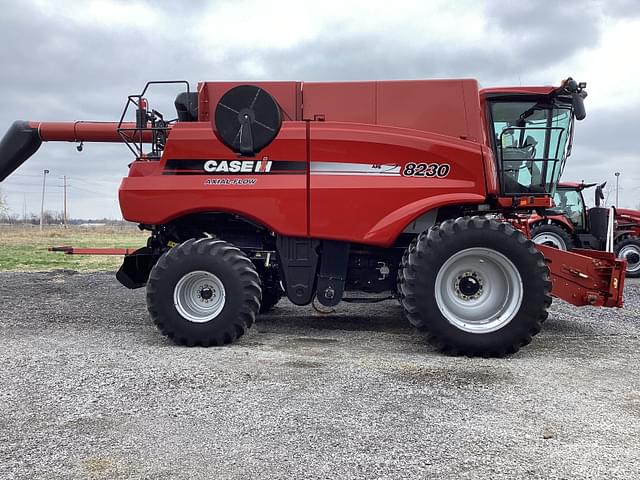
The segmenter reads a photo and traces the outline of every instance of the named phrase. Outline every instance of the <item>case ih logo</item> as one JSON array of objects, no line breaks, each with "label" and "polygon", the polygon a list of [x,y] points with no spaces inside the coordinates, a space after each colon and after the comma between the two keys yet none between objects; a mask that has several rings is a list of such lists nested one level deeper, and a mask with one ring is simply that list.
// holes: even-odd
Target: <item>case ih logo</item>
[{"label": "case ih logo", "polygon": [[211,173],[268,173],[271,171],[272,161],[266,160],[252,161],[254,160],[243,160],[245,161],[234,160],[230,161],[226,160],[209,160],[205,162],[203,167],[206,172]]},{"label": "case ih logo", "polygon": [[209,159],[168,159],[162,175],[241,175],[306,174],[307,170],[307,161],[272,160],[266,157],[260,160]]}]

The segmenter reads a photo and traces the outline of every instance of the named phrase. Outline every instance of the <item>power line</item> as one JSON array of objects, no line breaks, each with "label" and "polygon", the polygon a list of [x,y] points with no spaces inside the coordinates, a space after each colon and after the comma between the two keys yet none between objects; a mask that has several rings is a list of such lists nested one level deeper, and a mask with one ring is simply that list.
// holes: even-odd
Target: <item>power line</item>
[{"label": "power line", "polygon": [[63,179],[64,181],[64,198],[63,202],[64,220],[64,225],[66,229],[68,227],[67,222],[67,179],[65,175]]},{"label": "power line", "polygon": [[[67,187],[89,193],[94,194],[98,193],[107,194],[106,191],[92,190],[86,189],[82,187],[79,187],[75,185],[67,185]],[[112,191],[108,193],[109,195],[113,193],[113,191]]]},{"label": "power line", "polygon": [[97,180],[91,179],[91,180],[83,178],[77,177],[73,177],[67,176],[67,180],[73,180],[85,182],[89,183],[102,184],[108,184],[117,183],[112,181],[104,180]]},{"label": "power line", "polygon": [[[41,194],[41,192],[39,191],[28,191],[22,190],[4,189],[0,190],[4,193],[8,193],[13,195],[20,194]],[[58,197],[61,193],[57,191],[47,191],[46,193],[45,191],[45,196],[49,197],[50,196],[54,196]]]},{"label": "power line", "polygon": [[41,210],[40,215],[40,228],[41,232],[43,230],[44,212],[45,195],[46,175],[51,173],[50,172],[50,171],[44,168],[43,173],[42,194]]},{"label": "power line", "polygon": [[41,178],[41,176],[40,175],[24,174],[15,174],[15,173],[10,176],[15,177],[28,177],[37,178]]},{"label": "power line", "polygon": [[[39,186],[39,184],[33,183],[19,183],[11,182],[10,186],[18,186],[35,187]],[[47,187],[54,187],[61,188],[64,186],[60,185],[47,185]]]}]

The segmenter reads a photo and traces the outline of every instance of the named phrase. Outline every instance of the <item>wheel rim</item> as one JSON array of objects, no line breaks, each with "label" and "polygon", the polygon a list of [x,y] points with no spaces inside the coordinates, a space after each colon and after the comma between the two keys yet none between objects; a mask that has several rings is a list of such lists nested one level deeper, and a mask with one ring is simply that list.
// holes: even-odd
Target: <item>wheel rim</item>
[{"label": "wheel rim", "polygon": [[531,240],[536,244],[548,246],[562,250],[567,250],[567,246],[565,242],[562,237],[554,233],[546,232],[535,235]]},{"label": "wheel rim", "polygon": [[640,271],[640,247],[636,245],[625,245],[620,249],[618,253],[618,257],[627,260],[627,272],[630,272],[634,273]]},{"label": "wheel rim", "polygon": [[215,275],[206,271],[194,271],[185,275],[179,280],[174,289],[174,305],[181,316],[187,320],[194,323],[202,323],[207,322],[217,317],[224,307],[226,299],[224,286],[220,279]]},{"label": "wheel rim", "polygon": [[464,331],[472,333],[488,333],[496,331],[508,324],[516,316],[522,302],[523,288],[521,276],[514,264],[504,255],[492,249],[474,247],[457,252],[442,265],[435,279],[435,298],[440,311],[451,324]]}]

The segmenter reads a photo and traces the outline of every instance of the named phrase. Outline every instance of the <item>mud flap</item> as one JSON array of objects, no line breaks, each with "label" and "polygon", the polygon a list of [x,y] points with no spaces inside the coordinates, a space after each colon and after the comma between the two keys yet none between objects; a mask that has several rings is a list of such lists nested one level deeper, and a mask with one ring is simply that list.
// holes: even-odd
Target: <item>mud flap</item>
[{"label": "mud flap", "polygon": [[278,252],[279,262],[282,270],[287,296],[291,302],[297,305],[308,305],[311,301],[315,292],[316,274],[318,262],[318,256],[317,249],[320,242],[312,239],[282,236],[278,236],[276,243]]},{"label": "mud flap", "polygon": [[318,301],[323,305],[327,307],[336,306],[342,299],[345,285],[350,249],[350,243],[346,242],[332,241],[324,240],[322,244],[320,267],[320,272],[318,276],[316,293]]},{"label": "mud flap", "polygon": [[124,286],[130,289],[137,289],[145,286],[148,280],[151,270],[161,255],[154,254],[149,247],[142,247],[131,254],[125,256],[123,263],[116,274],[116,279]]}]

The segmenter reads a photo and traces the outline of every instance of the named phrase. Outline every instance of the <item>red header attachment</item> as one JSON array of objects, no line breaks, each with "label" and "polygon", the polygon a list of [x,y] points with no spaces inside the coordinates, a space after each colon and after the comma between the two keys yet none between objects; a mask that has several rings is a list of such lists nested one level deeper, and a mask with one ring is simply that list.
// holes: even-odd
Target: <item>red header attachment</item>
[{"label": "red header attachment", "polygon": [[623,307],[623,290],[626,266],[626,262],[617,258],[613,253],[582,249],[575,249],[570,252],[542,245],[535,245],[543,254],[550,270],[552,283],[552,295],[576,306],[582,306],[587,305],[609,307]]}]

